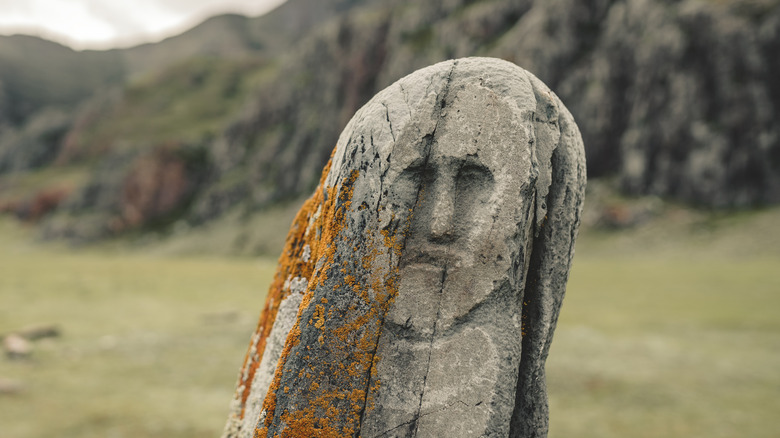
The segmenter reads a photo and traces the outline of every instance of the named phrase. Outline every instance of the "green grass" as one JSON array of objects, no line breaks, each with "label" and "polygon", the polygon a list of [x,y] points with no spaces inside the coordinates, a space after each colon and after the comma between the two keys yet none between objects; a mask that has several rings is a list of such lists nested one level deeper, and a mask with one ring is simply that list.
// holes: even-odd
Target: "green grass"
[{"label": "green grass", "polygon": [[[780,252],[775,224],[780,223],[780,208],[750,213],[712,215],[669,207],[667,214],[636,229],[610,233],[589,229],[583,231],[548,365],[551,416],[550,437],[775,437],[780,429],[780,372]],[[222,429],[237,372],[275,264],[273,258],[195,257],[223,241],[232,242],[241,235],[228,233],[231,222],[202,230],[184,230],[157,244],[139,244],[129,251],[127,241],[80,251],[31,243],[29,232],[5,220],[0,222],[0,334],[33,324],[54,323],[62,327],[63,337],[38,341],[30,361],[0,360],[0,377],[24,382],[25,389],[16,395],[0,395],[0,436],[12,438],[57,437],[215,437]],[[282,221],[295,208],[282,209],[257,220],[258,226]],[[193,243],[203,235],[203,248]],[[215,252],[229,252],[233,243]]]},{"label": "green grass", "polygon": [[[13,237],[4,239],[0,252],[0,334],[34,324],[58,324],[63,337],[38,341],[30,361],[0,360],[0,377],[24,382],[25,390],[19,394],[0,396],[0,436],[11,438],[54,436],[63,437],[212,437],[218,435],[226,416],[237,372],[264,299],[265,289],[275,267],[271,260],[160,258],[112,253],[74,253],[56,249],[43,250]],[[9,224],[3,223],[3,235],[8,237]]]},{"label": "green grass", "polygon": [[548,365],[551,412],[551,437],[776,437],[779,429],[780,351],[780,258],[770,257],[739,261],[719,259],[589,257],[585,255],[576,260]]}]

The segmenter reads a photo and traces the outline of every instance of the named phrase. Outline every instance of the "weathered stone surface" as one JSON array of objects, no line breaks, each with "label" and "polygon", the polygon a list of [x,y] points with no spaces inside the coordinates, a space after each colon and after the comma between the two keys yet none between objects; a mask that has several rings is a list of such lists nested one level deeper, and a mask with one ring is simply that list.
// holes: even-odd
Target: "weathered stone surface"
[{"label": "weathered stone surface", "polygon": [[547,435],[547,410],[544,364],[561,304],[573,252],[585,186],[584,152],[578,129],[559,99],[535,77],[509,62],[487,58],[468,58],[440,63],[411,74],[379,93],[352,118],[340,137],[318,188],[294,220],[267,302],[242,369],[225,437],[273,436],[454,437],[459,436],[534,437]]}]

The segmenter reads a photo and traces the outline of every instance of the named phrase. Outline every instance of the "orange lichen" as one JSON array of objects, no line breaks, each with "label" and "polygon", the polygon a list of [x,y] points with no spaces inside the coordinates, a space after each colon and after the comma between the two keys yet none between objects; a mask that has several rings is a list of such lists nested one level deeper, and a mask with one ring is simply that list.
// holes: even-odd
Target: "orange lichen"
[{"label": "orange lichen", "polygon": [[[316,208],[321,204],[315,193],[313,197],[306,201],[294,219],[287,237],[284,249],[279,259],[277,270],[267,296],[266,302],[240,371],[235,398],[237,402],[238,411],[230,414],[240,419],[244,417],[246,402],[251,391],[251,383],[262,359],[266,344],[277,315],[281,302],[289,293],[284,284],[291,278],[299,278],[310,279],[314,268],[314,264],[310,257],[304,257],[305,251],[315,251],[317,242],[316,233],[312,233],[309,224],[316,212]],[[328,173],[331,165],[330,160],[322,172],[320,184],[324,184],[324,180]]]},{"label": "orange lichen", "polygon": [[[332,187],[324,185],[329,167],[325,168],[319,187],[304,207],[307,226],[301,241],[310,247],[311,259],[305,277],[310,281],[300,304],[296,321],[288,336],[263,405],[265,419],[255,431],[254,437],[267,437],[271,428],[274,436],[291,437],[330,437],[353,436],[360,427],[361,416],[364,410],[373,408],[371,397],[379,388],[376,369],[380,357],[375,354],[384,318],[397,292],[398,278],[398,262],[411,218],[411,213],[402,224],[392,214],[388,224],[377,233],[382,205],[373,213],[363,201],[357,209],[352,210],[352,197],[360,172],[354,169]],[[363,221],[374,221],[374,226],[368,226],[364,236],[343,232],[358,216]],[[296,369],[286,368],[291,356],[295,356]],[[318,294],[335,294],[339,299],[328,299]],[[285,269],[287,276],[293,270]],[[283,405],[281,413],[275,411]]]},{"label": "orange lichen", "polygon": [[321,305],[315,305],[316,309],[314,315],[314,319],[317,321],[314,324],[316,328],[322,328],[325,322],[324,311],[324,307]]}]

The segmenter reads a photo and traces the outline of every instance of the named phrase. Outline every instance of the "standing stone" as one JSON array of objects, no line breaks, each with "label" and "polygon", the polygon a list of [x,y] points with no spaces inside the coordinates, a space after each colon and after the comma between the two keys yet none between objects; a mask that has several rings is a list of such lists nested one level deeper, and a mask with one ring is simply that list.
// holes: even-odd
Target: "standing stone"
[{"label": "standing stone", "polygon": [[585,182],[584,152],[580,134],[569,112],[548,88],[528,72],[508,62],[486,58],[469,58],[440,63],[409,75],[379,93],[355,115],[344,130],[312,198],[306,202],[293,223],[264,310],[239,377],[238,387],[224,437],[341,437],[545,437],[548,419],[544,366],[567,281],[581,211]]}]

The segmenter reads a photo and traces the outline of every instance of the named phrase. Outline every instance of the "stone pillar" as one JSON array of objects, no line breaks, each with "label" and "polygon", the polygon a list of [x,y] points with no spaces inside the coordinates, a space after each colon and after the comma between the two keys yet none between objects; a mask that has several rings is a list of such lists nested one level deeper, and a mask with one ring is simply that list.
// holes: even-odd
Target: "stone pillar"
[{"label": "stone pillar", "polygon": [[444,62],[415,72],[382,91],[357,112],[343,132],[318,187],[294,220],[267,302],[242,369],[225,437],[317,436],[408,437],[541,437],[547,434],[547,406],[544,367],[570,267],[584,194],[585,168],[582,140],[574,121],[559,99],[534,76],[509,62],[486,58],[468,58]]}]

